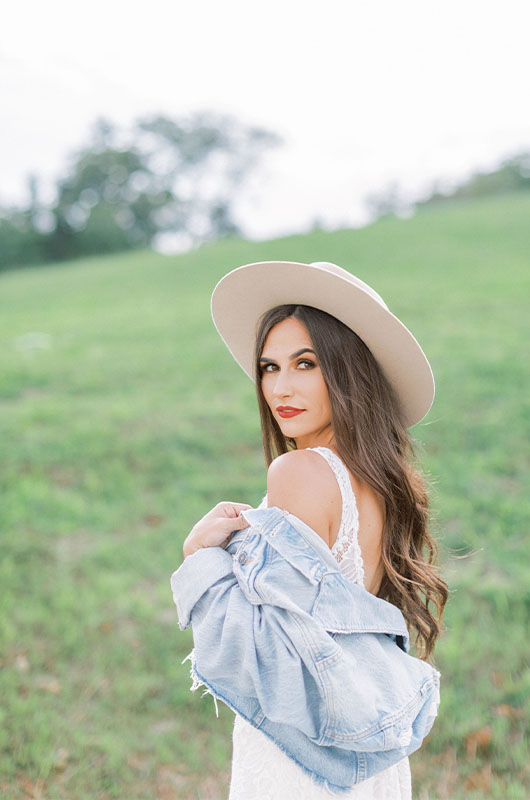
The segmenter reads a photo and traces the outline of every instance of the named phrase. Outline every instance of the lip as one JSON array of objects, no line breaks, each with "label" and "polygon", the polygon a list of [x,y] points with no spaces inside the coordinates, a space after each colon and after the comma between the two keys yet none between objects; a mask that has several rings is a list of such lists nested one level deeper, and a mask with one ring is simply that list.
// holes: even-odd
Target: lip
[{"label": "lip", "polygon": [[276,410],[279,415],[283,418],[290,418],[296,416],[304,411],[304,409],[300,409],[288,406],[278,406]]}]

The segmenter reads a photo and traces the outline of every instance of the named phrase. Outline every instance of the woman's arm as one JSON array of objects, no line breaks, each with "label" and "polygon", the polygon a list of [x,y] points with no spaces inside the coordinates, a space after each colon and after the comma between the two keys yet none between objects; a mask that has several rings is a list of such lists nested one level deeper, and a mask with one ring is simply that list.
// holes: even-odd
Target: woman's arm
[{"label": "woman's arm", "polygon": [[267,479],[267,495],[269,507],[277,507],[288,511],[299,518],[315,531],[329,546],[331,534],[334,526],[340,524],[342,500],[337,480],[326,462],[319,454],[309,450],[302,449],[290,451],[279,456],[270,464]]},{"label": "woman's arm", "polygon": [[[268,506],[281,508],[295,515],[315,530],[329,546],[330,530],[338,514],[340,520],[341,504],[342,500],[335,477],[319,455],[311,451],[302,449],[298,451],[291,451],[276,458],[269,467],[267,477]],[[219,546],[225,547],[234,531],[246,528],[248,524],[240,512],[251,508],[249,504],[226,502],[219,503],[197,522],[185,540],[183,547],[184,559],[203,547]]]}]

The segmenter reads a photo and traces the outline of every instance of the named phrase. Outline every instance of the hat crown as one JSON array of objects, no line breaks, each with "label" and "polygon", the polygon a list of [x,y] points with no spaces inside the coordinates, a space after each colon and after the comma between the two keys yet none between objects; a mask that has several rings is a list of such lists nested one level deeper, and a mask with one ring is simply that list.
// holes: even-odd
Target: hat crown
[{"label": "hat crown", "polygon": [[311,262],[309,266],[328,271],[333,273],[345,279],[350,283],[362,289],[380,304],[384,308],[388,311],[388,307],[380,295],[371,287],[360,279],[341,267],[331,262]]}]

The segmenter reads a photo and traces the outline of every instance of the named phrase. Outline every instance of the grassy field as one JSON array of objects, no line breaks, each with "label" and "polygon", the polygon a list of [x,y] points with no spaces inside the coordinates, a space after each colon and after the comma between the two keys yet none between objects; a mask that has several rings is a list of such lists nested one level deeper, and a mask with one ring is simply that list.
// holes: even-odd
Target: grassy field
[{"label": "grassy field", "polygon": [[191,631],[179,631],[168,577],[181,562],[181,544],[194,522],[222,498],[257,504],[266,486],[254,387],[225,349],[210,319],[209,296],[217,280],[231,268],[254,260],[333,260],[373,285],[417,336],[432,363],[438,395],[427,419],[412,430],[431,485],[434,522],[443,570],[452,590],[434,660],[443,677],[439,717],[420,751],[410,756],[415,800],[525,799],[530,796],[529,742],[525,735],[530,717],[529,620],[530,602],[529,370],[530,196],[507,197],[426,209],[409,220],[385,219],[365,229],[315,233],[262,243],[228,240],[173,258],[145,252],[4,273],[0,279],[0,480],[1,484],[0,643],[0,795],[4,798],[226,800],[230,772],[232,713],[220,702],[218,720],[211,697],[189,692],[189,663],[180,664],[192,647]]}]

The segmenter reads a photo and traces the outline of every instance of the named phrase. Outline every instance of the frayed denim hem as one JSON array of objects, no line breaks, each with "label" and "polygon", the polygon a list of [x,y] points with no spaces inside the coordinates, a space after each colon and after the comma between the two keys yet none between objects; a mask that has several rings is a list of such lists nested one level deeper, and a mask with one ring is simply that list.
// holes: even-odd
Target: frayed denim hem
[{"label": "frayed denim hem", "polygon": [[185,661],[190,660],[190,676],[193,681],[189,691],[195,691],[202,686],[206,687],[201,696],[202,697],[206,694],[210,694],[213,698],[216,710],[216,715],[218,718],[218,712],[217,699],[221,700],[226,705],[269,739],[291,760],[299,767],[316,783],[321,786],[332,794],[338,797],[352,790],[353,786],[344,786],[331,783],[326,778],[311,770],[303,764],[298,761],[290,752],[265,731],[256,726],[251,719],[244,715],[221,694],[215,691],[197,670],[194,648],[183,660],[182,665]]},{"label": "frayed denim hem", "polygon": [[201,696],[202,698],[205,694],[209,694],[213,697],[216,712],[216,716],[218,719],[218,711],[217,698],[207,685],[198,675],[196,671],[195,658],[195,653],[193,648],[192,651],[183,659],[182,664],[189,659],[190,661],[190,676],[192,680],[192,684],[189,691],[195,691],[202,686],[206,687]]}]

